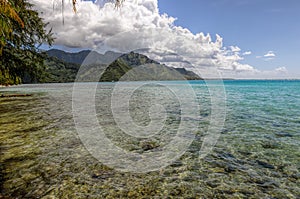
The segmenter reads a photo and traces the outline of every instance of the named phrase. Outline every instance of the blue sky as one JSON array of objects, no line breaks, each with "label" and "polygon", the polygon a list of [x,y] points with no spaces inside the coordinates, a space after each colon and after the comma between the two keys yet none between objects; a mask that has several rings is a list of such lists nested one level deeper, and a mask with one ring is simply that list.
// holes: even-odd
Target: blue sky
[{"label": "blue sky", "polygon": [[[215,34],[219,34],[223,39],[224,46],[236,45],[244,51],[252,51],[251,55],[245,56],[245,60],[242,61],[262,70],[271,70],[278,67],[286,67],[290,73],[300,73],[300,0],[205,0],[159,0],[159,8],[161,13],[165,13],[176,18],[175,24],[185,27],[194,33],[201,32],[210,33],[213,38]],[[273,51],[276,56],[272,59],[267,60],[260,57],[270,52],[268,51]]]}]

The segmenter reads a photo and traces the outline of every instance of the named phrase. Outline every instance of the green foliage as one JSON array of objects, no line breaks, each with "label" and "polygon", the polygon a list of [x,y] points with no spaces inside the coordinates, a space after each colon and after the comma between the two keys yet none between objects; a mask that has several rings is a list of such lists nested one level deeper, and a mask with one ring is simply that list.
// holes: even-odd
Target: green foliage
[{"label": "green foliage", "polygon": [[17,22],[22,28],[24,28],[24,24],[17,13],[17,12],[16,8],[12,6],[12,1],[6,0],[0,0],[0,25],[1,23],[0,30],[0,56],[2,53],[3,48],[6,43],[6,38],[11,38],[13,30],[13,21]]},{"label": "green foliage", "polygon": [[45,61],[46,68],[45,71],[45,77],[42,82],[53,83],[57,83],[74,82],[76,77],[76,75],[80,67],[80,65],[75,63],[71,63],[65,62],[55,57],[47,57]]},{"label": "green foliage", "polygon": [[21,26],[19,22],[14,20],[10,20],[9,16],[6,16],[5,13],[1,13],[1,20],[7,22],[12,30],[13,30],[10,36],[2,35],[3,44],[4,44],[0,62],[0,69],[1,73],[0,80],[0,84],[13,84],[37,82],[42,81],[43,76],[43,72],[45,68],[44,61],[45,56],[43,53],[39,52],[37,47],[43,43],[47,43],[51,45],[53,41],[51,31],[47,32],[45,29],[46,25],[39,16],[37,11],[33,10],[32,5],[25,0],[9,0],[10,5],[14,10],[22,21],[25,27]]},{"label": "green foliage", "polygon": [[[48,74],[45,82],[71,82],[75,81],[77,73],[80,67],[80,75],[76,81],[89,82],[94,82],[101,81],[99,82],[126,81],[136,81],[159,80],[197,80],[202,79],[192,71],[188,71],[183,68],[172,68],[150,59],[146,56],[141,54],[132,52],[127,54],[124,54],[114,59],[113,63],[107,64],[107,61],[111,59],[118,54],[111,52],[104,55],[94,53],[93,51],[88,53],[93,53],[94,59],[90,58],[90,63],[81,67],[78,63],[81,63],[85,56],[87,56],[85,51],[74,53],[68,53],[56,50],[51,50],[46,53],[55,57],[48,57],[46,63],[47,67],[46,71]],[[101,78],[99,79],[100,74]]]},{"label": "green foliage", "polygon": [[17,84],[21,83],[21,79],[19,77],[13,76],[10,75],[9,70],[5,70],[1,71],[0,69],[0,83],[3,85],[8,85]]},{"label": "green foliage", "polygon": [[101,82],[114,81],[119,81],[121,77],[125,74],[130,70],[132,69],[132,67],[124,63],[122,60],[118,59],[115,61],[107,67],[105,71],[102,75],[100,79]]},{"label": "green foliage", "polygon": [[73,52],[73,53],[60,50],[56,49],[51,49],[46,52],[47,55],[51,57],[55,57],[65,62],[80,64],[88,65],[98,63],[105,64],[109,64],[113,62],[115,60],[123,54],[119,53],[110,51],[105,52],[105,54],[101,54],[95,51],[88,50],[84,50],[79,52]]},{"label": "green foliage", "polygon": [[151,59],[150,60],[147,56],[137,53],[133,52],[129,52],[131,53],[125,54],[119,57],[119,60],[123,62],[124,64],[132,66],[132,67],[137,66],[143,65],[146,64],[159,64],[159,63]]},{"label": "green foliage", "polygon": [[122,55],[107,67],[101,77],[100,81],[150,81],[176,80],[200,80],[201,78],[197,75],[191,71],[187,71],[183,68],[172,68],[162,64],[150,59],[146,56],[135,52],[130,52],[130,53]]}]

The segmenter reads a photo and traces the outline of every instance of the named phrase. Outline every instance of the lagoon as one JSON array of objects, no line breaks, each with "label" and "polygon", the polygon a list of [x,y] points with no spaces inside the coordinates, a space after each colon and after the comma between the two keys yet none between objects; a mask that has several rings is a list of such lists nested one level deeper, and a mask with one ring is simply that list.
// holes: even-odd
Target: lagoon
[{"label": "lagoon", "polygon": [[[165,109],[166,115],[162,130],[150,138],[138,138],[124,133],[116,123],[111,107],[112,94],[116,83],[84,83],[87,87],[91,84],[97,84],[95,96],[97,118],[107,137],[117,146],[129,152],[145,154],[160,150],[169,143],[175,135],[182,120],[193,120],[188,122],[197,122],[199,126],[193,132],[195,137],[189,138],[191,143],[181,156],[167,166],[156,171],[146,172],[124,172],[105,164],[92,156],[89,150],[83,142],[74,122],[72,107],[73,84],[41,84],[23,85],[0,89],[0,93],[25,93],[34,95],[25,97],[0,98],[0,189],[0,196],[22,198],[140,198],[144,197],[157,198],[171,197],[196,198],[297,198],[300,194],[300,80],[225,80],[223,85],[220,81],[208,81],[212,88],[224,89],[226,96],[226,114],[225,121],[216,144],[211,152],[203,158],[199,158],[199,153],[211,121],[212,107],[211,95],[205,81],[175,82],[143,82],[143,86],[137,88],[131,97],[129,109],[132,120],[141,126],[148,126],[152,119],[159,121],[162,115],[150,119],[149,112],[153,104],[159,102]],[[197,118],[181,117],[181,105],[187,105],[179,102],[171,88],[176,88],[184,94],[187,86],[193,89],[200,108]],[[141,82],[124,82],[125,87],[136,87]]]}]

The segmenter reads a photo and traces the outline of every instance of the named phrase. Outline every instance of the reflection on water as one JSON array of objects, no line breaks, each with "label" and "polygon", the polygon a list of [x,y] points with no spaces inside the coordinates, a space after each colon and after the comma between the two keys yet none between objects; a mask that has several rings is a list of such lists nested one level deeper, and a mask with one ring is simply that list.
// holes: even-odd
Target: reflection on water
[{"label": "reflection on water", "polygon": [[[200,112],[199,129],[193,142],[183,156],[171,165],[159,171],[142,174],[126,173],[117,171],[102,164],[92,157],[83,146],[76,132],[72,114],[72,84],[26,85],[2,89],[1,92],[11,92],[34,93],[31,97],[0,98],[0,191],[0,196],[23,198],[140,198],[154,197],[161,198],[167,197],[204,198],[297,198],[300,194],[300,162],[300,137],[299,133],[300,125],[300,82],[262,81],[258,82],[252,81],[229,81],[225,83],[227,94],[227,119],[221,136],[213,152],[202,160],[198,159],[198,152],[201,146],[203,135],[208,128],[210,112],[210,97],[203,82],[193,82],[192,84],[199,99],[201,108]],[[180,112],[178,101],[174,100],[171,93],[162,103],[166,105],[168,116],[165,123],[165,132],[148,139],[138,139],[123,133],[117,127],[110,111],[110,94],[113,84],[100,84],[98,88],[96,99],[97,116],[107,135],[115,144],[129,151],[140,153],[156,150],[168,143],[178,125]],[[150,121],[148,115],[151,99],[146,98],[145,91],[140,89],[132,96],[130,113],[134,121],[141,125],[147,125]]]}]

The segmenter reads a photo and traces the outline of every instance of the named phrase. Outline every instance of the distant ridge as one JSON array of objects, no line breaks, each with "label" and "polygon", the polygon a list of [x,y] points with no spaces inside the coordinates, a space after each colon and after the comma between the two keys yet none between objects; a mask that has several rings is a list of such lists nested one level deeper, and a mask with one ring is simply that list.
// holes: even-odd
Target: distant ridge
[{"label": "distant ridge", "polygon": [[55,49],[51,49],[51,50],[46,51],[47,55],[51,57],[55,57],[65,62],[79,64],[84,64],[86,65],[95,63],[99,63],[108,64],[112,62],[117,58],[123,54],[121,53],[113,52],[108,50],[105,54],[101,54],[95,51],[88,50],[84,50],[79,52],[74,53],[62,51],[62,50]]},{"label": "distant ridge", "polygon": [[[47,63],[47,71],[48,75],[45,81],[48,82],[74,82],[79,69],[82,64],[84,64],[81,71],[81,76],[77,78],[81,81],[93,81],[91,82],[99,81],[103,82],[120,81],[146,81],[151,80],[155,81],[170,80],[201,80],[201,78],[193,72],[182,68],[172,68],[153,60],[142,54],[133,52],[123,54],[110,51],[107,52],[103,55],[93,51],[87,50],[76,53],[70,53],[55,49],[47,51],[48,56]],[[97,79],[100,73],[102,73],[101,78]]]}]

